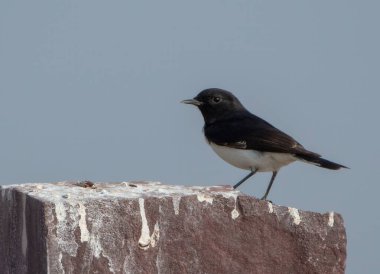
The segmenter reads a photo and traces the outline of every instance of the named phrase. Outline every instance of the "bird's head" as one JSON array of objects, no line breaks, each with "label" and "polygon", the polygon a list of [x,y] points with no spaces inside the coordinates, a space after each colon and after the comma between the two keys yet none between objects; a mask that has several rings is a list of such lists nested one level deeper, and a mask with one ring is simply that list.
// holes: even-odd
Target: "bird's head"
[{"label": "bird's head", "polygon": [[192,99],[187,100],[183,100],[182,103],[195,105],[199,108],[203,116],[206,123],[211,123],[220,118],[222,118],[236,111],[244,110],[243,106],[237,98],[230,92],[222,89],[214,88],[209,88],[211,89],[206,89],[200,92],[197,96]]}]

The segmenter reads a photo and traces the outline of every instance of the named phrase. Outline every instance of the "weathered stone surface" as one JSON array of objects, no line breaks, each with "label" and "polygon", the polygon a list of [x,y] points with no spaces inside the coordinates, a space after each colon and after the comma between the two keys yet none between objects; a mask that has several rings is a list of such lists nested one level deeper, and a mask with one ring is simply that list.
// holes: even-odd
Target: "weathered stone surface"
[{"label": "weathered stone surface", "polygon": [[1,188],[0,205],[0,273],[161,273],[165,274],[194,273],[344,273],[346,254],[346,238],[342,217],[335,213],[319,214],[271,204],[243,194],[228,187],[196,187],[168,186],[152,182],[76,184],[71,182],[50,184],[29,184],[8,186]]}]

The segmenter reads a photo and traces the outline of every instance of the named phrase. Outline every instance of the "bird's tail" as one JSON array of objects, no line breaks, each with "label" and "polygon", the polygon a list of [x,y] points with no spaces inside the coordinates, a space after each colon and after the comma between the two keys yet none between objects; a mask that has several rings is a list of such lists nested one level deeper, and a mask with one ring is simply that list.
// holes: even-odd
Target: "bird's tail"
[{"label": "bird's tail", "polygon": [[335,170],[337,170],[341,168],[349,168],[345,166],[328,160],[324,159],[320,157],[316,157],[303,155],[296,155],[298,156],[300,160],[305,161],[307,162],[323,168]]}]

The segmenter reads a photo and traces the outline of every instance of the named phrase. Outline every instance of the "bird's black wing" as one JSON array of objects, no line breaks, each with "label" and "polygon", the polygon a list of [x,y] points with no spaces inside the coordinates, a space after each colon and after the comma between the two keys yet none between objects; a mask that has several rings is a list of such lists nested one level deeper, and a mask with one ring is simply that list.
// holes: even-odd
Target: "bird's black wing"
[{"label": "bird's black wing", "polygon": [[229,117],[205,125],[204,130],[205,135],[208,141],[218,145],[241,149],[248,149],[266,152],[270,152],[289,153],[302,156],[320,157],[320,155],[307,150],[293,138],[279,130],[264,120],[250,113],[243,112],[241,113],[235,113]]}]

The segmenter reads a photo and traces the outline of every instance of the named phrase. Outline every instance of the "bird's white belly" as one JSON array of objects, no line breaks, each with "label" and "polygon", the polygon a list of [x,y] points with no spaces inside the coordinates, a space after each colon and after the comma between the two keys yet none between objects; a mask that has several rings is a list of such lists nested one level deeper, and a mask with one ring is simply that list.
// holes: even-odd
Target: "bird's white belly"
[{"label": "bird's white belly", "polygon": [[288,165],[288,164],[297,160],[293,155],[285,153],[264,152],[254,151],[256,150],[237,149],[224,146],[217,145],[211,142],[210,145],[215,152],[225,161],[234,166],[242,169],[251,170],[256,170],[259,172],[275,171],[279,170],[283,166]]}]

